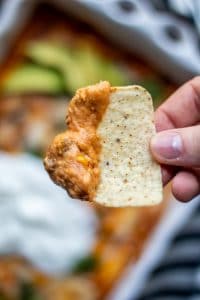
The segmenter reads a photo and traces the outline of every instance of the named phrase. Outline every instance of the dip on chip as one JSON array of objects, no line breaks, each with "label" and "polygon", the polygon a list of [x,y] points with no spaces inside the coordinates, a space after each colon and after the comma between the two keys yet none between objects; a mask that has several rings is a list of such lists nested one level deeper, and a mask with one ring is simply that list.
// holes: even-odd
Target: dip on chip
[{"label": "dip on chip", "polygon": [[49,148],[44,163],[45,167],[53,181],[67,190],[72,197],[96,202],[103,205],[112,207],[135,206],[144,206],[157,204],[162,201],[162,184],[160,167],[152,158],[149,148],[149,144],[150,140],[155,133],[155,128],[153,120],[153,108],[151,96],[145,89],[139,86],[111,87],[108,82],[104,81],[97,84],[79,89],[69,104],[66,121],[68,126],[67,131],[56,136],[52,144]]}]

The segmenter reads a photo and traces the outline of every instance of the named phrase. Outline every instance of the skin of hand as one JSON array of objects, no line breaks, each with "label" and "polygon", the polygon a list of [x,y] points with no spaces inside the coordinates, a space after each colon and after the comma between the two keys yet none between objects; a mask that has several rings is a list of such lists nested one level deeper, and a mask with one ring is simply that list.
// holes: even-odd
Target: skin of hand
[{"label": "skin of hand", "polygon": [[197,76],[183,85],[158,108],[155,113],[155,122],[157,133],[152,139],[150,144],[151,152],[154,157],[162,166],[163,185],[167,184],[172,179],[172,194],[179,200],[185,202],[191,200],[192,198],[200,193],[200,76]]}]

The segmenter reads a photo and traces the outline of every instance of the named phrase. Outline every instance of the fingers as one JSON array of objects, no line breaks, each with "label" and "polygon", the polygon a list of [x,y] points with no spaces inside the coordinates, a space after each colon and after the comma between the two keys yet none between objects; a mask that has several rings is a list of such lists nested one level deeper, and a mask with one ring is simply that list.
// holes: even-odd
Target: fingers
[{"label": "fingers", "polygon": [[168,165],[190,167],[196,167],[194,168],[200,167],[200,125],[185,128],[168,130],[159,132],[151,141],[150,145],[152,153],[156,160],[162,164]]},{"label": "fingers", "polygon": [[[179,89],[166,101],[159,107],[155,113],[155,123],[158,134],[152,139],[150,146],[152,153],[155,158],[162,166],[162,171],[163,185],[167,184],[172,178],[172,190],[175,197],[182,201],[187,201],[191,199],[200,192],[200,169],[197,168],[200,167],[200,86],[200,75],[185,84]],[[180,170],[183,168],[190,168],[191,172]]]},{"label": "fingers", "polygon": [[164,187],[175,175],[176,173],[176,168],[174,167],[169,166],[165,165],[162,165],[161,167],[162,175],[162,179]]},{"label": "fingers", "polygon": [[200,121],[200,76],[193,79],[185,84],[181,87],[160,106],[157,110],[155,114],[155,122],[157,131],[160,131],[168,129],[185,127],[194,125]]},{"label": "fingers", "polygon": [[175,176],[172,182],[172,192],[176,199],[177,199],[183,202],[186,202],[190,200],[197,195],[200,191],[200,182],[197,177],[193,174],[189,172],[185,171],[181,171]]}]

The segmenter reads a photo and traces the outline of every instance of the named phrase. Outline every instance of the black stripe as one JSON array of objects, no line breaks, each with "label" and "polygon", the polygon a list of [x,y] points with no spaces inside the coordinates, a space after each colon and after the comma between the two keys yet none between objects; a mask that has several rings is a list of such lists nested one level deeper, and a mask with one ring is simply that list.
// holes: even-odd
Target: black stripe
[{"label": "black stripe", "polygon": [[182,241],[187,240],[188,242],[188,244],[191,240],[195,240],[200,241],[200,233],[198,232],[196,233],[191,233],[193,234],[188,233],[184,234],[184,232],[182,235],[182,233],[177,236],[174,238],[172,243],[175,244],[179,242],[180,241]]},{"label": "black stripe", "polygon": [[[155,296],[151,297],[147,300],[183,300],[183,297],[181,296],[160,296],[162,297],[158,296],[154,297]],[[187,300],[189,300],[188,297]]]},{"label": "black stripe", "polygon": [[165,264],[164,262],[160,265],[154,269],[154,270],[151,274],[151,276],[156,276],[156,275],[170,271],[177,270],[177,269],[180,270],[187,269],[189,271],[193,271],[195,267],[196,268],[200,267],[200,256],[198,260],[193,259],[195,260],[192,261],[192,259],[189,261],[183,261],[170,264]]},{"label": "black stripe", "polygon": [[[199,204],[195,212],[196,214],[200,214],[200,206]],[[200,201],[200,197],[199,195],[199,199]]]},{"label": "black stripe", "polygon": [[148,300],[153,299],[151,300],[156,300],[159,298],[165,297],[169,297],[169,299],[171,299],[170,297],[190,297],[194,295],[200,295],[200,289],[184,289],[184,287],[180,288],[174,289],[165,289],[149,294],[146,293],[145,295],[140,297],[139,300]]}]

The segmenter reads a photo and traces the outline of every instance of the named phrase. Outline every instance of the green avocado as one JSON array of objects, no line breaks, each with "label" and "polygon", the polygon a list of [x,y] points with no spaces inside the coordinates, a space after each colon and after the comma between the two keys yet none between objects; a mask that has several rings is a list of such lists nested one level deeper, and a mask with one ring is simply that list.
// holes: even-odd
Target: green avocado
[{"label": "green avocado", "polygon": [[66,89],[72,95],[78,88],[99,82],[101,80],[107,80],[113,85],[122,85],[127,84],[127,79],[125,75],[113,62],[109,61],[103,57],[99,54],[87,44],[81,44],[74,48],[68,48],[62,45],[58,45],[48,42],[43,42],[39,41],[30,43],[27,48],[25,53],[26,57],[30,59],[35,63],[48,67],[54,68],[62,74]]},{"label": "green avocado", "polygon": [[25,65],[18,66],[6,79],[3,83],[1,87],[2,92],[6,94],[19,94],[34,93],[55,94],[59,94],[63,93],[64,89],[62,78],[59,74],[52,70],[46,69],[39,66],[28,64],[23,64]]},{"label": "green avocado", "polygon": [[61,71],[68,66],[68,68],[72,66],[71,63],[72,63],[70,55],[70,53],[67,48],[61,45],[55,44],[49,42],[41,41],[37,41],[33,42],[30,42],[26,48],[25,52],[25,56],[33,61],[33,62],[43,66],[55,68]]},{"label": "green avocado", "polygon": [[119,67],[114,65],[114,63],[106,59],[96,52],[90,47],[85,45],[79,48],[74,54],[74,58],[77,63],[79,67],[79,81],[75,81],[73,76],[70,78],[71,86],[74,91],[79,87],[81,87],[96,83],[101,80],[105,80],[109,81],[113,85],[122,85],[127,84],[127,79],[124,73],[120,71]]},{"label": "green avocado", "polygon": [[83,75],[81,71],[80,72],[80,67],[78,61],[74,58],[73,51],[61,45],[55,44],[48,42],[38,41],[40,42],[33,42],[29,44],[25,52],[25,56],[30,59],[35,63],[48,67],[54,68],[62,75],[66,90],[71,94],[75,91],[77,87],[80,87],[80,83],[82,83],[83,79]]}]

